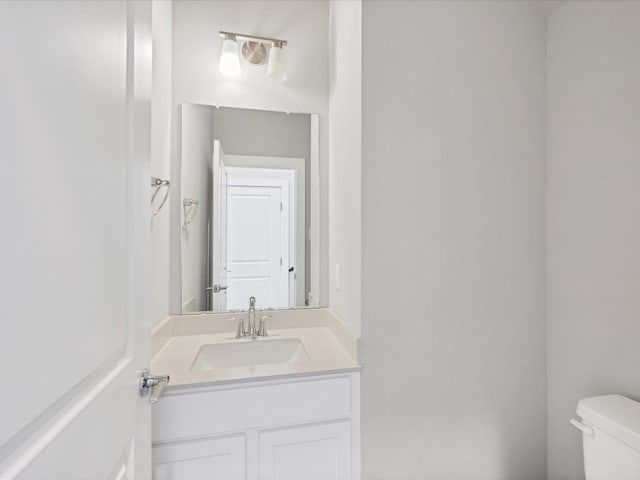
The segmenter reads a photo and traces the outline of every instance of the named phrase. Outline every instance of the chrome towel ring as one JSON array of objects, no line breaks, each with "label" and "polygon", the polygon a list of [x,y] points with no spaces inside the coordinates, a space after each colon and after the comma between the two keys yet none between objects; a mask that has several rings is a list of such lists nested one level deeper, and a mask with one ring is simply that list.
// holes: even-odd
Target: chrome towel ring
[{"label": "chrome towel ring", "polygon": [[184,221],[183,227],[186,229],[188,225],[192,222],[197,212],[199,204],[197,200],[190,199],[186,198],[183,199]]},{"label": "chrome towel ring", "polygon": [[156,216],[161,210],[165,204],[168,198],[170,191],[170,181],[156,177],[151,177],[151,186],[154,190],[151,197],[151,201],[152,207],[160,191],[164,188],[165,192],[161,202],[157,208],[153,209],[152,216]]}]

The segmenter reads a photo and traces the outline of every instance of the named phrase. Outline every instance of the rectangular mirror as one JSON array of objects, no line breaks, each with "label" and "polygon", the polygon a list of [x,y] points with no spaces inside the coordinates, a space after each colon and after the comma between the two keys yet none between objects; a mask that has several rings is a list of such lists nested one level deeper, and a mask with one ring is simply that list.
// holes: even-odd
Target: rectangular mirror
[{"label": "rectangular mirror", "polygon": [[313,114],[289,113],[203,105],[181,104],[180,183],[181,187],[180,210],[180,228],[181,270],[180,296],[182,313],[238,311],[248,309],[249,298],[253,296],[259,309],[283,309],[309,307],[319,307],[319,185],[318,116]]}]

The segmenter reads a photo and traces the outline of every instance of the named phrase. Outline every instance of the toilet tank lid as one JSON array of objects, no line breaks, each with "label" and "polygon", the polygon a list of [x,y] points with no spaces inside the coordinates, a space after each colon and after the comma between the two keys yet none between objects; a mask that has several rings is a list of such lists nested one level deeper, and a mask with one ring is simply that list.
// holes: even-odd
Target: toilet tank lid
[{"label": "toilet tank lid", "polygon": [[577,414],[594,427],[603,431],[638,450],[640,450],[640,403],[630,399],[621,395],[613,394],[587,398],[579,401],[577,408]]}]

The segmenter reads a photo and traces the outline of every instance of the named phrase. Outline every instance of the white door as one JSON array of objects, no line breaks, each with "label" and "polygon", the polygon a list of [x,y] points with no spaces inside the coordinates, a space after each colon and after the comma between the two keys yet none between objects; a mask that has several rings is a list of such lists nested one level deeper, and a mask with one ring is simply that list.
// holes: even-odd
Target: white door
[{"label": "white door", "polygon": [[276,308],[288,306],[288,277],[282,275],[289,270],[285,266],[287,245],[283,245],[286,241],[283,232],[284,224],[282,210],[283,194],[281,186],[249,186],[229,185],[228,210],[228,248],[229,252],[228,295],[228,305],[230,309],[247,309],[249,297],[256,297],[256,308]]},{"label": "white door", "polygon": [[256,297],[256,308],[287,308],[290,304],[290,261],[295,258],[295,172],[287,169],[228,167],[228,272],[227,276],[229,309],[247,309],[249,297]]},{"label": "white door", "polygon": [[[290,295],[289,303],[290,307],[299,306],[304,306],[307,295],[306,275],[307,239],[308,237],[311,246],[315,237],[312,230],[307,237],[306,220],[306,162],[304,158],[243,155],[233,155],[227,154],[225,158],[225,164],[233,171],[240,170],[244,172],[252,170],[260,172],[259,176],[255,175],[252,184],[259,184],[259,179],[267,177],[271,178],[286,179],[290,189],[290,239],[289,289]],[[313,211],[317,202],[311,194],[311,210]],[[315,258],[310,250],[310,259]],[[314,180],[312,175],[311,184]]]},{"label": "white door", "polygon": [[214,140],[212,178],[213,191],[212,196],[213,203],[212,208],[213,213],[212,242],[211,248],[212,254],[212,276],[210,290],[211,294],[213,311],[227,311],[227,272],[228,268],[227,261],[227,220],[228,174],[224,159],[225,155],[222,145],[218,140]]},{"label": "white door", "polygon": [[3,229],[0,252],[0,316],[2,324],[0,363],[3,367],[0,407],[0,478],[38,480],[150,479],[150,411],[148,400],[139,396],[137,382],[139,372],[149,364],[149,312],[150,260],[149,149],[151,62],[151,2],[98,1],[84,2],[0,2],[0,61],[3,73],[0,77],[0,219]]},{"label": "white door", "polygon": [[334,423],[309,425],[259,433],[259,480],[351,480],[352,476],[351,459],[351,424],[347,421]]}]

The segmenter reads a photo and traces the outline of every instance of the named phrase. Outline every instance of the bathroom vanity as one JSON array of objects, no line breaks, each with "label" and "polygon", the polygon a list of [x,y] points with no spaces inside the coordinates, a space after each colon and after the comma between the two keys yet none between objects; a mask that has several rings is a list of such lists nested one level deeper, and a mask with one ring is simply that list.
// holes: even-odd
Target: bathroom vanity
[{"label": "bathroom vanity", "polygon": [[[213,479],[254,480],[358,480],[360,476],[360,377],[356,341],[351,331],[327,307],[328,278],[321,276],[321,266],[328,252],[320,216],[322,184],[320,174],[320,115],[185,103],[180,105],[180,154],[174,166],[176,180],[170,201],[177,215],[171,217],[171,241],[178,255],[170,292],[173,315],[153,331],[151,373],[170,376],[170,383],[152,410],[153,480]],[[255,325],[267,313],[265,337],[262,323]]]},{"label": "bathroom vanity", "polygon": [[171,379],[160,401],[153,406],[153,467],[155,480],[214,478],[219,479],[284,480],[288,479],[353,480],[360,478],[360,367],[357,362],[356,341],[328,309],[274,311],[268,322],[268,336],[261,338],[234,338],[238,320],[229,320],[230,314],[210,314],[170,317],[153,334],[153,371],[170,375]]},{"label": "bathroom vanity", "polygon": [[[153,357],[150,370],[155,376],[170,375],[170,382],[159,402],[152,407],[153,480],[187,479],[302,480],[356,480],[360,478],[360,372],[354,333],[358,333],[358,314],[350,315],[354,324],[347,328],[329,309],[329,287],[328,272],[329,254],[327,239],[322,233],[329,225],[320,213],[328,210],[328,180],[319,175],[329,159],[321,154],[320,114],[240,108],[184,102],[179,107],[179,151],[173,166],[170,230],[175,265],[170,282],[170,317],[153,332]],[[359,306],[359,294],[346,287],[341,294]],[[259,319],[267,313],[266,335]],[[346,266],[346,271],[359,272],[359,265]],[[342,288],[337,274],[336,289]]]}]

